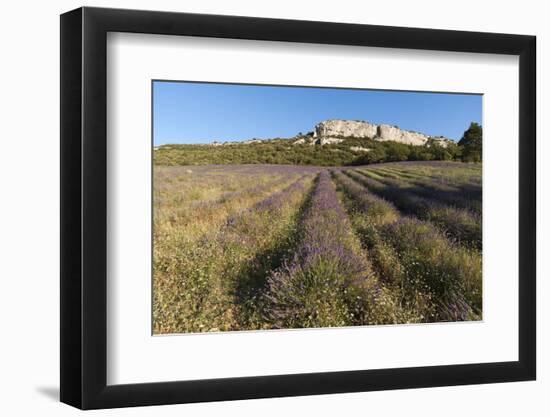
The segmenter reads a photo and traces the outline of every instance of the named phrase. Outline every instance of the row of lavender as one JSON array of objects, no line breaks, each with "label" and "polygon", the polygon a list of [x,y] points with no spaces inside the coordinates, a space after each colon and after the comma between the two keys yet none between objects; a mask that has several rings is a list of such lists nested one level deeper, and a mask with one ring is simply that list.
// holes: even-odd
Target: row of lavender
[{"label": "row of lavender", "polygon": [[349,170],[344,172],[356,181],[367,187],[374,193],[392,202],[404,214],[415,216],[423,220],[430,221],[446,234],[450,238],[465,245],[481,250],[482,242],[481,201],[457,190],[452,190],[447,187],[443,190],[432,184],[430,187],[417,185],[412,186],[405,181],[386,178],[377,180],[370,171],[362,170]]},{"label": "row of lavender", "polygon": [[482,191],[480,183],[474,183],[467,181],[452,181],[448,178],[407,178],[403,172],[393,174],[387,169],[370,169],[354,169],[353,171],[361,174],[388,188],[406,189],[422,197],[430,199],[436,199],[450,205],[470,210],[477,213],[481,213],[481,208]]},{"label": "row of lavender", "polygon": [[399,305],[419,321],[450,321],[476,319],[481,318],[482,308],[482,298],[481,253],[476,249],[461,245],[447,237],[441,229],[431,222],[401,214],[392,203],[370,192],[369,182],[362,181],[360,176],[351,172],[333,172],[334,177],[344,194],[350,216],[355,229],[369,255],[370,260],[379,278],[392,293],[401,300]]},{"label": "row of lavender", "polygon": [[[482,308],[481,277],[481,235],[480,216],[475,209],[448,204],[447,198],[463,198],[450,190],[460,182],[438,184],[397,168],[381,167],[371,175],[368,170],[241,166],[225,170],[217,166],[204,172],[224,182],[224,173],[248,180],[247,187],[218,195],[211,203],[225,207],[230,200],[253,194],[265,194],[266,198],[246,199],[248,203],[229,215],[197,240],[185,240],[185,231],[178,232],[182,238],[170,246],[171,254],[155,257],[154,333],[167,333],[287,328],[347,326],[374,324],[473,320],[481,318]],[[267,177],[262,184],[252,185],[251,176]],[[477,186],[474,178],[466,185]]]},{"label": "row of lavender", "polygon": [[255,329],[266,326],[261,319],[259,290],[263,287],[267,273],[280,265],[280,259],[287,255],[286,248],[291,247],[298,214],[304,202],[313,179],[317,170],[292,172],[299,177],[251,206],[230,216],[222,226],[203,235],[198,241],[181,242],[174,247],[171,256],[156,257],[154,284],[153,317],[155,333],[168,333]]},{"label": "row of lavender", "polygon": [[[332,176],[342,193],[343,206],[328,172],[322,172],[308,208],[300,225],[301,239],[296,251],[268,280],[266,320],[276,328],[346,326],[372,324],[472,320],[481,319],[482,309],[481,260],[476,231],[469,231],[468,226],[480,227],[480,221],[471,211],[446,205],[403,190],[401,195],[395,190],[388,191],[365,176],[353,171],[333,170]],[[388,200],[370,192],[370,189],[398,201],[400,208],[413,207],[408,210],[400,210]]]},{"label": "row of lavender", "polygon": [[320,175],[308,207],[299,225],[300,239],[295,251],[268,279],[265,295],[266,302],[266,319],[272,327],[281,328],[345,326],[392,323],[414,321],[414,317],[406,314],[388,289],[381,285],[355,233],[344,208],[341,203],[328,171],[322,171]]}]

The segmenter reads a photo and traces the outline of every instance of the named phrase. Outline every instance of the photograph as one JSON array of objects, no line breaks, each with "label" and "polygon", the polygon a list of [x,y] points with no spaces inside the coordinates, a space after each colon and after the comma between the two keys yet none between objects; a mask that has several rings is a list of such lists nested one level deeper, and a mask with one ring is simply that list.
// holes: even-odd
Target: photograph
[{"label": "photograph", "polygon": [[152,80],[153,267],[152,326],[154,335],[190,333],[441,323],[483,320],[482,263],[482,94],[203,82],[176,80]]}]

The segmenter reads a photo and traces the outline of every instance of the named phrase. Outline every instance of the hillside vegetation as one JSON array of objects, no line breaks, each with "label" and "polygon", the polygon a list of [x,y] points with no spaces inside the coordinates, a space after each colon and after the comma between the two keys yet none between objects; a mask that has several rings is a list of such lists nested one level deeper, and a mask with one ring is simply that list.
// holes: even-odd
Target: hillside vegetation
[{"label": "hillside vegetation", "polygon": [[389,141],[378,141],[367,138],[346,138],[339,144],[311,145],[310,143],[296,144],[301,139],[310,139],[306,136],[298,136],[292,139],[278,139],[266,140],[253,143],[240,143],[236,142],[222,145],[166,145],[155,148],[154,161],[156,165],[172,166],[181,165],[195,165],[262,164],[310,165],[321,166],[339,166],[366,165],[374,163],[408,161],[430,161],[435,160],[452,161],[481,162],[481,127],[473,122],[459,143],[451,143],[444,147],[433,141],[428,141],[427,145],[418,146]]}]

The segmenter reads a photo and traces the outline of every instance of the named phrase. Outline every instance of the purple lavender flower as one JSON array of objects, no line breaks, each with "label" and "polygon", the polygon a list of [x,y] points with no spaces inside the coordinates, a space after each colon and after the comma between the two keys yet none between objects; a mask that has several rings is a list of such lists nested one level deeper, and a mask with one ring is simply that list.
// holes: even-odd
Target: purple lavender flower
[{"label": "purple lavender flower", "polygon": [[370,266],[365,257],[358,253],[351,243],[353,232],[346,213],[339,200],[329,174],[326,170],[320,173],[308,207],[300,224],[301,239],[293,257],[289,259],[269,277],[266,297],[269,303],[268,317],[276,327],[303,326],[344,325],[353,322],[353,311],[350,310],[348,292],[353,293],[364,287],[367,282],[373,277]]}]

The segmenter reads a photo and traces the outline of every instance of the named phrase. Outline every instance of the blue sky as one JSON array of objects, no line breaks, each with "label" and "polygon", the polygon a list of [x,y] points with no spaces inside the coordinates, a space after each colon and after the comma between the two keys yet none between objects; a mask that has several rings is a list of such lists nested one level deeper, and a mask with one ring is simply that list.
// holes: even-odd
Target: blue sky
[{"label": "blue sky", "polygon": [[298,133],[311,131],[318,122],[329,119],[364,120],[378,124],[385,123],[435,136],[441,135],[455,140],[459,139],[472,121],[482,123],[482,95],[405,92],[370,90],[223,84],[155,81],[153,85],[154,121],[154,144],[159,145],[171,143],[209,143],[215,141],[236,141],[259,138],[292,137]]}]

